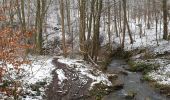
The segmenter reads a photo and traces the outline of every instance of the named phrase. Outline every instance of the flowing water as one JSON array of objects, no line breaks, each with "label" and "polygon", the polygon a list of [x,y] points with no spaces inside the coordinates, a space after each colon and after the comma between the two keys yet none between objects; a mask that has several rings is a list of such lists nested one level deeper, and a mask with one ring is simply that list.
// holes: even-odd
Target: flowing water
[{"label": "flowing water", "polygon": [[[124,88],[115,92],[112,93],[104,97],[103,100],[129,100],[129,99],[128,99],[126,98],[129,93],[136,93],[135,97],[132,99],[130,99],[131,100],[170,100],[170,99],[167,98],[161,95],[152,88],[146,83],[148,82],[141,82],[141,80],[140,80],[142,76],[140,73],[130,72],[126,70],[128,74],[129,75],[118,74],[118,78],[123,82],[124,86]],[[120,70],[124,70],[124,68],[129,67],[125,61],[121,59],[113,59],[113,60],[108,68],[108,72],[110,73],[114,73],[120,71]]]}]

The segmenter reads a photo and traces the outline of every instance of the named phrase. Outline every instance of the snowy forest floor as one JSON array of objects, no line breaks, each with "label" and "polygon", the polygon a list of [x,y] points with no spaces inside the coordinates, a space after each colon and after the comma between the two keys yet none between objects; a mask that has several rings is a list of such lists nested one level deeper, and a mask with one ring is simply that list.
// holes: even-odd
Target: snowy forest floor
[{"label": "snowy forest floor", "polygon": [[[64,58],[61,56],[54,57],[44,56],[39,56],[35,57],[31,56],[29,58],[31,59],[31,63],[32,64],[28,65],[25,64],[21,66],[21,70],[19,74],[16,74],[15,69],[12,69],[12,65],[8,65],[8,67],[11,71],[10,70],[11,74],[6,74],[6,76],[9,75],[14,75],[10,77],[20,82],[20,86],[18,88],[19,94],[19,99],[26,100],[41,100],[43,99],[54,100],[67,99],[65,100],[74,99],[88,98],[91,96],[90,92],[96,84],[103,84],[105,87],[106,91],[110,89],[108,88],[113,85],[112,84],[109,80],[107,74],[105,74],[101,71],[93,67],[93,65],[89,64],[86,62],[82,60],[78,59],[74,59]],[[7,95],[6,92],[0,94],[0,99],[15,99],[11,96]],[[2,85],[7,83],[5,83],[2,83]],[[11,84],[7,85],[10,86]],[[5,76],[4,79],[6,78]]]}]

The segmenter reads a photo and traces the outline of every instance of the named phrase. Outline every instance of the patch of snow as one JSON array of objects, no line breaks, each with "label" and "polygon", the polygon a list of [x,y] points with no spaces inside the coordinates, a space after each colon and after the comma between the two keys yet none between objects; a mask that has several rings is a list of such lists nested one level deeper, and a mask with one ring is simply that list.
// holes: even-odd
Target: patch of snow
[{"label": "patch of snow", "polygon": [[24,98],[21,99],[24,100],[42,100],[42,97],[40,96],[36,96],[38,97],[34,98],[31,96],[27,96]]},{"label": "patch of snow", "polygon": [[170,64],[167,65],[162,67],[161,66],[158,70],[154,71],[153,70],[150,74],[149,72],[149,76],[154,80],[156,80],[159,84],[170,85]]},{"label": "patch of snow", "polygon": [[167,42],[155,48],[154,51],[155,53],[164,54],[166,52],[170,52],[170,45],[169,47],[170,43],[170,42]]},{"label": "patch of snow", "polygon": [[70,67],[72,67],[76,66],[76,70],[82,75],[84,75],[92,79],[93,81],[91,84],[90,90],[91,89],[92,89],[94,85],[101,82],[102,83],[106,85],[111,86],[112,84],[108,79],[107,75],[102,73],[102,72],[98,70],[94,73],[93,72],[94,70],[92,66],[88,64],[84,63],[78,63],[81,62],[85,62],[81,60],[71,59],[66,58],[62,58],[57,60],[60,62],[66,64]]},{"label": "patch of snow", "polygon": [[[125,38],[125,46],[124,48],[126,51],[143,48],[154,48],[154,53],[159,53],[161,54],[165,52],[166,51],[170,51],[170,47],[169,44],[170,44],[167,40],[163,40],[162,38],[163,34],[162,30],[161,32],[159,27],[158,29],[157,38],[156,37],[156,31],[155,27],[151,27],[151,29],[146,29],[146,26],[144,26],[142,27],[142,31],[143,31],[141,36],[140,38],[140,33],[139,29],[140,30],[137,26],[139,24],[131,22],[133,23],[130,23],[130,25],[132,25],[131,29],[132,33],[132,37],[134,41],[134,43],[132,44],[130,44],[130,41],[128,33],[126,33]],[[117,37],[113,36],[115,44],[120,44],[118,45],[122,44],[120,42],[120,37]],[[157,46],[157,42],[158,40],[158,44]]]},{"label": "patch of snow", "polygon": [[[53,64],[52,63],[53,58],[49,56],[28,56],[28,58],[26,59],[30,60],[30,64],[24,64],[19,67],[20,68],[20,72],[18,74],[18,71],[13,68],[12,64],[7,64],[7,68],[9,72],[7,73],[3,76],[3,80],[8,80],[10,81],[10,79],[17,81],[21,83],[22,91],[24,94],[26,93],[30,94],[34,94],[35,96],[25,95],[26,96],[21,98],[23,99],[21,100],[42,100],[42,95],[44,95],[45,87],[45,86],[49,84],[51,82],[52,78],[52,72],[55,68]],[[41,87],[42,88],[39,88],[40,95],[36,95],[37,94],[37,91],[31,90],[33,89],[29,87],[32,85],[36,85],[39,82],[43,82],[47,83],[43,85],[46,85]],[[9,80],[9,76],[10,78]]]},{"label": "patch of snow", "polygon": [[56,72],[58,74],[59,84],[63,84],[61,83],[68,78],[65,76],[65,72],[61,69],[57,69]]},{"label": "patch of snow", "polygon": [[31,58],[32,64],[30,65],[24,65],[20,67],[27,71],[27,75],[25,76],[23,80],[25,82],[23,83],[31,84],[35,84],[36,82],[44,80],[44,79],[47,80],[48,83],[51,81],[52,77],[51,73],[54,69],[55,68],[53,64],[52,63],[53,58],[49,57],[41,56],[37,56],[39,57],[33,57]]}]

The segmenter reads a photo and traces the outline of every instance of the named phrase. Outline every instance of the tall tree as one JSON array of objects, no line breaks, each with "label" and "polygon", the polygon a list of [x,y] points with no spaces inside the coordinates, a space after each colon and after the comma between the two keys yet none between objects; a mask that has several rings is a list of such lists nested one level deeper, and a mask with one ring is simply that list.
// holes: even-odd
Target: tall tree
[{"label": "tall tree", "polygon": [[43,25],[44,19],[47,9],[46,4],[46,0],[37,0],[36,15],[35,25],[36,31],[35,41],[36,45],[36,53],[41,54],[42,54],[42,47],[43,37],[42,39]]},{"label": "tall tree", "polygon": [[150,8],[151,4],[150,6],[150,0],[147,0],[147,16],[148,14],[147,23],[147,28],[150,29],[150,23],[151,15],[150,17],[151,13],[150,15],[151,11],[150,10],[151,6]]},{"label": "tall tree", "polygon": [[21,8],[22,20],[22,31],[25,32],[26,31],[26,27],[25,16],[25,4],[24,0],[21,0]]},{"label": "tall tree", "polygon": [[79,29],[79,41],[80,49],[84,56],[84,59],[87,60],[88,59],[87,48],[85,45],[85,41],[86,39],[85,35],[86,27],[86,12],[85,14],[86,10],[86,0],[79,0],[79,5],[80,17],[80,21],[79,26],[80,24]]},{"label": "tall tree", "polygon": [[119,0],[119,33],[123,32],[122,31],[122,4],[121,0]]},{"label": "tall tree", "polygon": [[163,0],[162,3],[163,1],[163,19],[164,27],[163,25],[164,29],[163,34],[163,39],[167,40],[168,38],[168,30],[167,23],[168,25],[167,18],[168,13],[167,8],[167,0]]},{"label": "tall tree", "polygon": [[94,26],[93,29],[94,27],[93,32],[94,30],[93,34],[94,32],[93,37],[92,52],[92,58],[96,61],[97,61],[99,49],[101,48],[99,48],[100,44],[99,40],[100,30],[100,21],[102,10],[102,6],[103,0],[96,0],[95,8],[94,23],[93,22]]},{"label": "tall tree", "polygon": [[107,22],[108,26],[108,31],[109,45],[109,49],[111,49],[111,33],[110,29],[111,23],[111,11],[110,0],[107,1],[108,10],[107,14],[108,18],[108,24]]},{"label": "tall tree", "polygon": [[133,40],[129,26],[127,18],[126,9],[126,0],[122,0],[123,2],[124,18],[124,22],[123,31],[123,37],[122,44],[122,48],[124,48],[125,36],[126,30],[126,26],[127,26],[129,38],[130,38],[130,43],[133,44]]},{"label": "tall tree", "polygon": [[116,1],[114,0],[114,19],[115,29],[116,35],[118,38],[118,34],[117,23],[117,8]]},{"label": "tall tree", "polygon": [[22,25],[23,21],[22,23],[22,18],[21,13],[20,4],[19,0],[16,0],[17,8],[17,15],[19,19],[20,24]]},{"label": "tall tree", "polygon": [[70,0],[66,0],[66,6],[67,18],[67,24],[68,28],[68,32],[71,36],[71,23],[70,10]]},{"label": "tall tree", "polygon": [[64,6],[64,1],[62,0],[60,0],[60,10],[61,18],[62,32],[62,45],[64,56],[65,57],[67,56],[66,52],[67,54],[66,47],[65,34],[65,23],[64,25],[65,21],[65,18],[64,20],[65,16],[64,11],[65,11]]},{"label": "tall tree", "polygon": [[95,0],[91,0],[91,1],[90,5],[91,3],[90,8],[90,13],[89,20],[88,25],[89,23],[88,28],[88,34],[87,39],[89,43],[90,40],[92,27],[92,23],[94,12],[94,8]]},{"label": "tall tree", "polygon": [[40,25],[41,21],[41,18],[40,20],[41,15],[40,11],[41,13],[41,0],[37,0],[36,13],[36,25],[35,23],[36,31],[35,41],[36,45],[36,52],[40,54],[41,53],[42,45],[42,33],[40,33],[41,29],[40,31],[41,23]]}]

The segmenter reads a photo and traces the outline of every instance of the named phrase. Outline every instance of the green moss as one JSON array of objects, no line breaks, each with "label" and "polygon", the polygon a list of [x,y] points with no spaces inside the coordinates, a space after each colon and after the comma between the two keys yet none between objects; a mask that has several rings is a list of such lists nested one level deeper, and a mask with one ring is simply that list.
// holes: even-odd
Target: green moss
[{"label": "green moss", "polygon": [[107,70],[107,66],[111,63],[112,59],[113,58],[107,58],[102,62],[102,66],[101,64],[102,68],[101,66],[102,71],[106,71]]},{"label": "green moss", "polygon": [[137,96],[137,93],[133,91],[128,91],[128,92],[125,98],[127,99],[125,100],[133,100],[135,96],[136,94]]},{"label": "green moss", "polygon": [[39,92],[39,88],[40,88],[46,85],[47,83],[44,81],[40,82],[36,82],[35,84],[30,85],[30,86],[32,90],[32,91],[36,91]]},{"label": "green moss", "polygon": [[170,85],[160,84],[147,75],[144,75],[143,78],[143,80],[148,81],[151,87],[152,87],[157,91],[158,91],[162,94],[166,96],[169,96],[170,90]]},{"label": "green moss", "polygon": [[143,75],[142,80],[145,81],[153,81],[151,77],[147,74],[145,75]]},{"label": "green moss", "polygon": [[143,59],[150,59],[155,58],[155,55],[149,51],[146,50],[144,53],[144,55]]},{"label": "green moss", "polygon": [[119,49],[112,54],[115,58],[116,57],[125,59],[129,59],[133,54],[133,51],[129,51],[119,50]]},{"label": "green moss", "polygon": [[14,84],[14,82],[8,80],[4,80],[2,85],[0,85],[1,88],[5,88],[11,86],[9,85]]},{"label": "green moss", "polygon": [[168,40],[170,40],[170,35],[168,35]]},{"label": "green moss", "polygon": [[144,75],[147,74],[147,73],[152,71],[153,70],[157,69],[157,68],[160,66],[156,64],[152,64],[143,62],[139,62],[129,61],[128,63],[130,66],[130,71],[137,72],[142,72]]},{"label": "green moss", "polygon": [[133,54],[133,51],[124,51],[123,54],[123,58],[126,59],[130,58]]},{"label": "green moss", "polygon": [[96,83],[92,90],[90,90],[90,92],[91,96],[95,98],[95,100],[100,100],[106,95],[113,91],[112,87],[110,87],[102,83],[98,83],[97,85]]},{"label": "green moss", "polygon": [[[157,89],[170,89],[170,86],[169,85],[161,84],[155,82],[154,85],[155,88]],[[170,90],[169,90],[169,91],[170,91]]]}]

